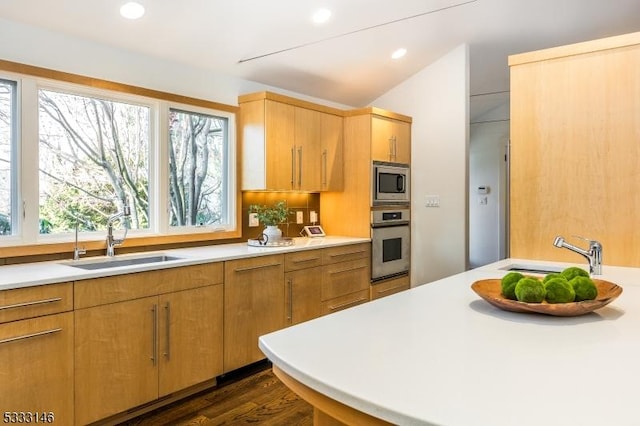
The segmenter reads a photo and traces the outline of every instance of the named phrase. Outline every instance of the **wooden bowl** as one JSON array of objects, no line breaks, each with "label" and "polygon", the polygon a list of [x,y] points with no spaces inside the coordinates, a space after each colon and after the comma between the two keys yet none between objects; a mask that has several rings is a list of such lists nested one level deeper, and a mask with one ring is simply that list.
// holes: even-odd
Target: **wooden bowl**
[{"label": "wooden bowl", "polygon": [[556,316],[577,316],[589,313],[608,304],[617,298],[622,292],[622,287],[608,281],[592,278],[597,288],[598,292],[597,299],[578,302],[551,304],[546,302],[538,303],[527,303],[505,298],[501,293],[501,279],[487,279],[474,282],[471,287],[477,294],[492,305],[503,310],[522,313],[538,313]]}]

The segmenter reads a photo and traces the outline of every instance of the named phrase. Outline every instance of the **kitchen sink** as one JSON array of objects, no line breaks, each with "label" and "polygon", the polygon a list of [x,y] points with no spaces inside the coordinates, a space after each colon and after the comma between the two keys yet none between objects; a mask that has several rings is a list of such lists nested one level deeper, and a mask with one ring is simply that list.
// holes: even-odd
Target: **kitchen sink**
[{"label": "kitchen sink", "polygon": [[110,258],[93,261],[92,260],[69,263],[67,265],[77,268],[88,270],[95,270],[113,268],[117,267],[138,265],[153,264],[177,260],[181,260],[182,258],[174,256],[164,255],[152,255],[154,256],[122,258]]},{"label": "kitchen sink", "polygon": [[529,264],[511,264],[499,269],[509,271],[520,272],[536,274],[542,274],[557,273],[561,272],[565,268],[558,266],[547,265]]}]

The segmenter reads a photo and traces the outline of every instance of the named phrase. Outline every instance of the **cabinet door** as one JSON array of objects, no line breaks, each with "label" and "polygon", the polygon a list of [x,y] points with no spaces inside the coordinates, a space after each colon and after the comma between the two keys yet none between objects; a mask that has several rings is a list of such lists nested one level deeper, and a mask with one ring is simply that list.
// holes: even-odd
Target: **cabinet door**
[{"label": "cabinet door", "polygon": [[321,163],[320,130],[320,112],[300,107],[295,107],[295,158],[294,189],[309,191],[319,191],[321,188]]},{"label": "cabinet door", "polygon": [[411,135],[411,125],[405,122],[384,117],[374,115],[371,122],[372,128],[372,160],[403,163],[410,164]]},{"label": "cabinet door", "polygon": [[343,188],[343,142],[344,136],[343,118],[332,114],[322,113],[320,123],[321,151],[321,191],[341,191]]},{"label": "cabinet door", "polygon": [[321,299],[322,291],[322,280],[321,282],[322,271],[322,267],[315,267],[286,273],[285,276],[286,288],[285,288],[287,315],[287,325],[293,325],[319,317],[322,313],[322,303]]},{"label": "cabinet door", "polygon": [[237,260],[225,262],[224,321],[224,371],[227,372],[252,363],[265,358],[258,346],[258,337],[262,335],[285,327],[284,266],[284,260],[283,255],[268,256]]},{"label": "cabinet door", "polygon": [[[41,413],[53,413],[54,424],[73,425],[73,312],[51,315],[27,320],[11,322],[0,325],[0,405],[4,413],[10,412]],[[39,417],[19,423],[47,423]]]},{"label": "cabinet door", "polygon": [[75,396],[76,424],[87,424],[153,400],[158,397],[158,343],[157,339],[159,310],[157,297],[149,297],[136,300],[105,305],[75,311]]},{"label": "cabinet door", "polygon": [[262,189],[277,190],[288,190],[295,189],[293,184],[297,182],[296,169],[297,153],[295,149],[295,107],[290,105],[265,99],[266,154],[266,183],[267,187]]},{"label": "cabinet door", "polygon": [[217,285],[167,294],[159,296],[159,351],[160,355],[159,384],[159,397],[214,378],[222,373],[222,351],[223,285]]}]

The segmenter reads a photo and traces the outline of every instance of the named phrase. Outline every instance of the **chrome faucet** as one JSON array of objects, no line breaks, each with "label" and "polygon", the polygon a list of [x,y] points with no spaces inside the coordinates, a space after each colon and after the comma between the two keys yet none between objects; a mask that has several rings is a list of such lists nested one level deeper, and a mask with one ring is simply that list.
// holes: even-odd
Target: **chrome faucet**
[{"label": "chrome faucet", "polygon": [[581,237],[576,237],[589,242],[589,250],[584,250],[568,243],[560,236],[556,236],[553,244],[557,247],[562,248],[566,248],[583,256],[588,260],[591,274],[596,275],[602,275],[602,245],[597,241],[588,239]]},{"label": "chrome faucet", "polygon": [[73,260],[79,260],[80,256],[81,255],[86,254],[86,250],[84,248],[80,249],[78,246],[78,235],[79,221],[76,221],[75,230],[75,240],[73,256]]},{"label": "chrome faucet", "polygon": [[106,255],[110,257],[114,256],[115,252],[114,250],[116,246],[123,244],[126,238],[128,230],[128,226],[125,225],[125,231],[124,236],[120,239],[114,238],[113,233],[113,223],[120,218],[123,217],[127,220],[130,216],[130,208],[128,205],[124,205],[123,211],[115,214],[109,217],[107,224],[107,250]]}]

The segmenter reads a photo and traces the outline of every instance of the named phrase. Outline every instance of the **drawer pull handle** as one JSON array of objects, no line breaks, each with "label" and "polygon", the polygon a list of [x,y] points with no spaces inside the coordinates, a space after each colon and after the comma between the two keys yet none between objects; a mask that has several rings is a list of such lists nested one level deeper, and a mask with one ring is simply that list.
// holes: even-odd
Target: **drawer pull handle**
[{"label": "drawer pull handle", "polygon": [[296,260],[293,260],[293,263],[304,263],[308,262],[317,261],[321,259],[318,257],[314,257],[312,258],[308,258]]},{"label": "drawer pull handle", "polygon": [[360,303],[369,300],[366,298],[360,298],[354,301],[351,301],[337,305],[333,306],[328,307],[331,311],[351,306],[352,305],[356,305]]},{"label": "drawer pull handle", "polygon": [[56,328],[58,329],[53,329],[34,333],[15,337],[0,340],[0,344],[8,343],[26,339],[42,336],[55,333],[62,331],[62,328]]},{"label": "drawer pull handle", "polygon": [[282,264],[280,263],[270,263],[272,264],[259,265],[250,267],[238,268],[234,269],[234,272],[242,272],[259,269],[279,266]]},{"label": "drawer pull handle", "polygon": [[61,296],[56,298],[46,299],[35,301],[30,302],[26,302],[10,305],[0,306],[0,310],[11,309],[17,308],[26,307],[42,304],[57,302],[58,302],[62,300]]},{"label": "drawer pull handle", "polygon": [[361,251],[356,251],[344,253],[336,254],[331,254],[328,256],[333,257],[339,257],[353,255],[359,254],[366,253],[366,250],[359,250]]},{"label": "drawer pull handle", "polygon": [[361,267],[342,269],[328,272],[332,275],[334,274],[338,274],[342,273],[355,271],[360,269],[364,269],[367,267],[365,266],[359,266]]},{"label": "drawer pull handle", "polygon": [[390,292],[398,289],[402,287],[403,286],[396,286],[398,287],[393,287],[382,290],[377,290],[376,293],[378,294],[382,294]]}]

